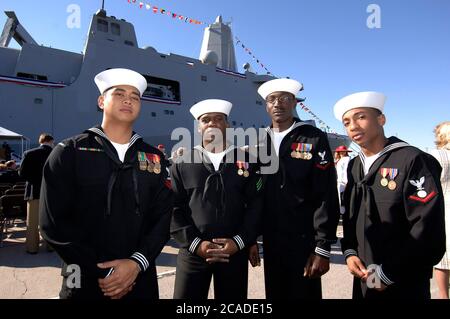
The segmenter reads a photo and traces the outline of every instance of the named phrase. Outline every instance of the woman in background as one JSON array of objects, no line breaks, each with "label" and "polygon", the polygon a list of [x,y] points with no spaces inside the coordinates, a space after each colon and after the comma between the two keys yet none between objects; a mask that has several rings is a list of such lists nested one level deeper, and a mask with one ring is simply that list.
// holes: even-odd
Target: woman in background
[{"label": "woman in background", "polygon": [[347,182],[347,169],[350,158],[348,153],[353,151],[347,149],[347,147],[343,145],[336,147],[334,157],[335,165],[337,173],[337,184],[339,195],[340,212],[342,215],[345,211],[342,202],[342,198]]},{"label": "woman in background", "polygon": [[439,292],[439,298],[444,299],[449,299],[448,286],[449,288],[450,257],[450,120],[437,125],[434,131],[436,140],[435,142],[437,149],[430,152],[439,162],[442,167],[441,180],[442,187],[445,204],[445,220],[446,242],[446,252],[440,262],[435,266],[434,273],[435,280],[437,284]]}]

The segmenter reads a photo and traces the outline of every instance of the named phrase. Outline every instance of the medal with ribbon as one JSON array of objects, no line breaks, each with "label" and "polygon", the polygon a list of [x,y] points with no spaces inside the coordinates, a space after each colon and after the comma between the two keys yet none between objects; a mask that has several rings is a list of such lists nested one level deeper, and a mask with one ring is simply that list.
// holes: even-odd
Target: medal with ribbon
[{"label": "medal with ribbon", "polygon": [[147,170],[147,163],[146,156],[144,152],[138,152],[139,168],[139,169],[143,171]]},{"label": "medal with ribbon", "polygon": [[153,154],[145,153],[145,155],[147,163],[147,168],[148,172],[153,173],[155,165],[154,166],[153,158]]},{"label": "medal with ribbon", "polygon": [[249,175],[249,170],[248,172],[249,164],[249,163],[241,161],[236,161],[236,164],[238,168],[238,172],[237,170],[238,175],[246,177],[250,176]]},{"label": "medal with ribbon", "polygon": [[146,153],[145,153],[148,164],[147,169],[150,173],[160,174],[161,173],[161,169],[160,156],[156,154]]},{"label": "medal with ribbon", "polygon": [[243,175],[243,168],[242,170],[243,164],[242,166],[243,162],[239,161],[237,161],[236,164],[238,168],[237,172],[239,176]]},{"label": "medal with ribbon", "polygon": [[298,159],[300,155],[299,150],[299,143],[292,143],[291,148],[292,149],[291,156],[292,158],[296,158]]},{"label": "medal with ribbon", "polygon": [[396,182],[394,180],[398,174],[398,169],[394,168],[390,168],[389,171],[389,175],[391,180],[390,180],[388,184],[388,188],[391,190],[395,190],[397,186]]},{"label": "medal with ribbon", "polygon": [[302,147],[302,151],[303,157],[301,158],[308,160],[312,159],[312,155],[311,152],[312,148],[312,144],[305,143],[301,143]]},{"label": "medal with ribbon", "polygon": [[161,165],[160,160],[161,160],[159,155],[155,154],[153,154],[154,168],[154,170],[153,170],[155,174],[160,174],[161,172]]},{"label": "medal with ribbon", "polygon": [[291,156],[292,158],[308,160],[312,159],[312,155],[311,152],[312,148],[312,144],[306,143],[292,143],[291,148],[292,149]]},{"label": "medal with ribbon", "polygon": [[156,174],[160,174],[161,172],[160,156],[156,154],[152,154],[146,153],[147,158],[148,162],[148,166],[147,169],[148,171]]},{"label": "medal with ribbon", "polygon": [[244,174],[243,172],[244,177],[248,177],[249,175],[249,170],[248,172],[249,164],[250,163],[244,162]]},{"label": "medal with ribbon", "polygon": [[387,168],[382,168],[381,167],[380,172],[382,176],[382,178],[380,182],[381,186],[385,187],[388,186],[389,181],[388,180],[386,177],[389,171],[389,169]]}]

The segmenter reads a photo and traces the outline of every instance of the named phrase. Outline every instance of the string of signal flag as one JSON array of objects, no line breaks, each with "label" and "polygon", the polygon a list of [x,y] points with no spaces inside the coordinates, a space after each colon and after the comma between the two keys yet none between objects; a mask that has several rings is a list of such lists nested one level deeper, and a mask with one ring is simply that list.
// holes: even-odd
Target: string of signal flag
[{"label": "string of signal flag", "polygon": [[337,134],[337,132],[335,131],[317,116],[312,112],[310,108],[305,105],[305,104],[301,102],[297,103],[300,105],[302,110],[308,113],[314,120],[318,122],[319,125],[324,128],[326,132],[334,134]]},{"label": "string of signal flag", "polygon": [[[208,23],[194,19],[185,15],[179,14],[151,4],[146,2],[134,0],[127,0],[127,3],[137,5],[141,9],[150,10],[155,14],[160,14],[165,15],[186,23],[197,25],[208,25],[211,23]],[[235,37],[237,41],[236,44],[238,46],[240,42],[240,47],[251,56],[254,61],[266,71],[270,75],[274,75],[268,69],[261,61],[260,59],[255,56],[252,52],[252,50],[247,47],[236,35]]]},{"label": "string of signal flag", "polygon": [[[134,0],[127,0],[128,3],[134,5],[138,5],[139,9],[144,9],[152,12],[155,14],[160,14],[165,15],[172,18],[172,19],[195,25],[208,25],[211,23],[208,23],[194,19],[188,16],[176,13],[146,2]],[[260,59],[255,56],[251,49],[250,49],[235,35],[236,42],[236,46],[240,46],[245,52],[251,56],[254,61],[270,75],[275,76],[266,66]],[[301,109],[308,113],[311,117],[319,123],[328,133],[338,134],[333,130],[324,122],[311,111],[311,109],[301,102],[300,103]]]},{"label": "string of signal flag", "polygon": [[[139,9],[144,9],[150,11],[150,10],[155,14],[160,14],[165,15],[186,23],[197,25],[207,25],[211,24],[191,18],[185,15],[179,14],[151,4],[146,2],[134,0],[126,0],[130,4],[138,5]],[[269,75],[273,75],[267,68],[252,52],[236,35],[235,37],[237,41],[235,45],[240,45],[244,51],[248,53],[258,65],[262,67]]]},{"label": "string of signal flag", "polygon": [[268,75],[273,75],[261,61],[260,59],[255,56],[252,52],[252,50],[247,47],[236,35],[235,37],[236,41],[237,39],[236,46],[239,46],[239,42],[242,49],[246,52],[251,56],[254,61],[266,71]]},{"label": "string of signal flag", "polygon": [[144,9],[150,11],[150,10],[155,14],[160,14],[165,15],[174,19],[187,23],[195,25],[208,25],[208,23],[203,22],[196,19],[194,19],[185,15],[179,14],[165,9],[151,4],[150,3],[134,0],[126,0],[131,4],[138,5],[140,9]]},{"label": "string of signal flag", "polygon": [[[297,104],[299,104],[302,110],[306,112],[321,126],[323,130],[329,133],[336,134],[338,134],[334,130],[323,121],[307,106],[304,103],[300,102]],[[275,76],[274,74],[270,72],[264,64],[253,54],[252,50],[247,47],[237,36],[235,36],[236,42],[236,46],[239,46],[247,52],[257,64],[261,66],[267,73],[269,75]]]}]

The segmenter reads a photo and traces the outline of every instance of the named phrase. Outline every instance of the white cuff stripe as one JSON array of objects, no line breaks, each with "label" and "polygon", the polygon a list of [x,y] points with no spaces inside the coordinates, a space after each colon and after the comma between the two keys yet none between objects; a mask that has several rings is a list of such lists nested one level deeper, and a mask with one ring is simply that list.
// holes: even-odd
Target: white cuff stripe
[{"label": "white cuff stripe", "polygon": [[141,263],[144,272],[149,266],[149,262],[147,260],[145,256],[138,252],[136,252],[131,256],[136,259]]},{"label": "white cuff stripe", "polygon": [[344,257],[346,258],[350,256],[357,256],[357,254],[356,250],[350,249],[348,249],[344,251]]},{"label": "white cuff stripe", "polygon": [[377,274],[383,282],[389,286],[390,285],[394,284],[384,273],[382,269],[382,265],[380,265],[376,270]]},{"label": "white cuff stripe", "polygon": [[320,255],[324,256],[328,258],[330,258],[331,254],[330,252],[321,248],[317,247],[315,249],[315,253],[319,254]]},{"label": "white cuff stripe", "polygon": [[237,235],[232,238],[238,243],[240,250],[242,250],[245,246],[245,245],[242,239],[239,235]]},{"label": "white cuff stripe", "polygon": [[139,257],[135,255],[131,255],[133,256],[131,258],[135,261],[139,263],[139,266],[144,272],[146,268],[145,265],[144,261]]},{"label": "white cuff stripe", "polygon": [[191,253],[195,253],[195,250],[197,246],[200,241],[200,238],[196,237],[192,242],[189,248],[189,250]]},{"label": "white cuff stripe", "polygon": [[133,253],[132,258],[140,264],[140,267],[144,272],[147,268],[145,262],[141,257],[135,254],[134,255]]},{"label": "white cuff stripe", "polygon": [[194,254],[195,253],[195,249],[196,249],[201,240],[200,238],[196,237],[192,242],[189,248],[189,251]]},{"label": "white cuff stripe", "polygon": [[150,267],[149,266],[149,263],[145,256],[142,254],[138,252],[137,252],[133,255],[140,256],[143,261],[144,261],[145,267],[146,268]]}]

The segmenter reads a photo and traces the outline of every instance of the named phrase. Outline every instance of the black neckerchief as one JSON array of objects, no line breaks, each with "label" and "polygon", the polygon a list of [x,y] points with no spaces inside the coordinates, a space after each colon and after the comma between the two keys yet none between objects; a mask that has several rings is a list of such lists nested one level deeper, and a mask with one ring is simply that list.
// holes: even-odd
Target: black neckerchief
[{"label": "black neckerchief", "polygon": [[[220,200],[218,203],[216,211],[216,219],[218,218],[218,214],[221,215],[225,212],[226,208],[225,192],[225,188],[223,178],[223,171],[226,165],[221,165],[217,171],[215,169],[204,148],[200,146],[197,146],[193,148],[201,154],[197,154],[202,158],[202,163],[209,173],[209,175],[205,182],[202,200],[206,201],[210,198],[216,197],[214,196],[220,193]],[[224,158],[226,163],[227,154],[228,154],[236,148],[233,146],[231,146],[225,150]],[[205,156],[208,159],[205,162]]]},{"label": "black neckerchief", "polygon": [[366,205],[365,210],[367,216],[369,216],[372,210],[372,205],[373,195],[371,190],[367,186],[368,181],[378,172],[379,168],[386,159],[391,155],[394,150],[405,147],[409,147],[410,145],[395,137],[390,137],[384,149],[381,151],[379,156],[370,168],[368,173],[364,176],[364,165],[366,157],[361,150],[359,155],[359,159],[362,163],[358,172],[354,172],[358,180],[355,180],[351,191],[349,213],[350,219],[356,212],[356,207],[355,203],[363,201]]},{"label": "black neckerchief", "polygon": [[[118,175],[122,172],[131,169],[132,171],[132,177],[135,199],[135,211],[137,215],[140,215],[140,202],[138,190],[138,184],[137,175],[135,167],[136,156],[137,156],[136,152],[132,152],[130,157],[125,156],[124,162],[121,162],[113,145],[100,127],[95,127],[87,130],[87,132],[95,135],[95,139],[103,148],[106,155],[114,162],[114,169],[108,181],[107,194],[107,203],[106,216],[111,215],[112,205],[112,198],[113,192]],[[141,139],[139,135],[133,132],[128,149],[137,141]]]}]

